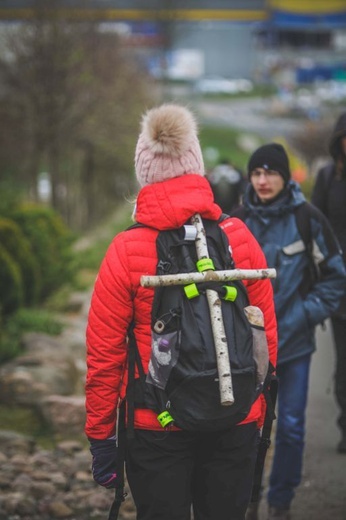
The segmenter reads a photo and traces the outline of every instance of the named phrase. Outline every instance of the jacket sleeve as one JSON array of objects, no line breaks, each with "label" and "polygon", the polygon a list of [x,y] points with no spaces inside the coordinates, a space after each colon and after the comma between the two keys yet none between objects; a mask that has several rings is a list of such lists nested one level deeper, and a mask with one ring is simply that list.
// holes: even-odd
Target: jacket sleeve
[{"label": "jacket sleeve", "polygon": [[[249,296],[250,304],[259,307],[262,311],[264,315],[264,320],[269,353],[269,360],[274,367],[276,366],[277,358],[278,339],[277,338],[277,326],[272,285],[270,279],[263,279],[259,280],[247,281],[247,288]],[[267,268],[266,260],[263,252],[257,241],[250,231],[246,228],[248,236],[247,243],[248,243],[249,255],[252,269]]]},{"label": "jacket sleeve", "polygon": [[[225,230],[229,238],[236,267],[247,269],[267,269],[267,263],[263,252],[255,237],[244,223],[235,217],[225,221],[226,225]],[[274,299],[272,285],[270,279],[262,279],[260,280],[245,280],[244,284],[247,288],[250,304],[259,307],[262,311],[264,315],[265,328],[269,352],[269,357],[270,361],[274,367],[276,366],[278,342],[277,335],[277,325],[274,304]],[[232,226],[227,227],[227,223],[232,222]]]},{"label": "jacket sleeve", "polygon": [[[245,280],[244,284],[247,288],[250,304],[259,307],[262,311],[264,315],[265,329],[268,347],[269,361],[276,368],[278,343],[276,313],[275,315],[274,300],[272,285],[270,279],[262,279],[260,280]],[[267,268],[267,262],[260,246],[254,236],[245,224],[237,218],[231,218],[225,225],[232,223],[229,227],[228,237],[232,248],[233,257],[237,268],[252,269],[263,269]],[[266,410],[266,402],[263,394],[261,394],[258,400],[254,403],[253,408],[258,402],[259,410],[259,414],[256,419],[258,429],[263,426]]]},{"label": "jacket sleeve", "polygon": [[314,215],[311,220],[311,226],[313,241],[313,255],[315,263],[318,265],[319,277],[308,293],[304,301],[304,307],[306,311],[310,325],[314,326],[322,322],[337,310],[338,306],[346,288],[346,277],[345,268],[340,247],[327,219],[321,212],[315,208]]},{"label": "jacket sleeve", "polygon": [[86,409],[86,422],[85,433],[89,438],[100,439],[105,439],[115,434],[117,406],[127,354],[127,331],[133,315],[130,276],[126,259],[125,244],[121,233],[112,242],[101,265],[95,284],[88,318],[86,335],[87,347]]}]

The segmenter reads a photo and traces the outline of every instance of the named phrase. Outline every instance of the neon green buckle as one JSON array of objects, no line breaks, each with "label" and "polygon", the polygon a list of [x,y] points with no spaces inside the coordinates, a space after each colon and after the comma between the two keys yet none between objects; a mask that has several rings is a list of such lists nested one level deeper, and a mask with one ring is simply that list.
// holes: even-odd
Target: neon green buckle
[{"label": "neon green buckle", "polygon": [[161,426],[164,428],[166,427],[174,421],[172,417],[169,413],[168,411],[164,411],[157,416],[157,418]]},{"label": "neon green buckle", "polygon": [[197,268],[198,271],[201,272],[208,270],[215,270],[214,264],[212,259],[210,258],[203,258],[199,260],[198,260],[196,264]]},{"label": "neon green buckle", "polygon": [[222,287],[226,290],[226,293],[224,297],[224,300],[229,301],[233,301],[236,299],[237,295],[237,291],[236,287],[232,286],[228,286],[226,285]]},{"label": "neon green buckle", "polygon": [[184,286],[184,291],[188,299],[191,299],[196,297],[199,296],[199,291],[196,284],[194,283]]}]

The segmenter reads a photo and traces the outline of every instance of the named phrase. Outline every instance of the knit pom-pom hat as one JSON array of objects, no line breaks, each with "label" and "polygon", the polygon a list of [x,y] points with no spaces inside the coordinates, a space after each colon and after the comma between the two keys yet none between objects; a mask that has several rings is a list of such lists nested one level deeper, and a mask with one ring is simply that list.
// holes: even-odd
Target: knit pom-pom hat
[{"label": "knit pom-pom hat", "polygon": [[135,152],[135,166],[136,176],[141,187],[154,183],[191,173],[205,175],[203,159],[201,150],[197,135],[197,125],[193,115],[189,110],[181,106],[173,104],[165,104],[159,107],[151,109],[143,116],[140,133]]}]

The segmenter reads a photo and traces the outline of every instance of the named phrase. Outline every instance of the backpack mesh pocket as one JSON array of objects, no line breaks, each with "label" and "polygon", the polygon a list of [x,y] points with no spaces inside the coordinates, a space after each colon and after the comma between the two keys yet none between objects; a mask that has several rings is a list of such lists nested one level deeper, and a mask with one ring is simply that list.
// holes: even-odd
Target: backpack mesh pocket
[{"label": "backpack mesh pocket", "polygon": [[258,307],[252,306],[248,306],[244,308],[244,312],[250,324],[253,336],[253,355],[256,365],[256,394],[259,395],[263,389],[264,382],[268,373],[269,363],[269,359],[268,346],[264,326],[264,319],[262,311]]}]

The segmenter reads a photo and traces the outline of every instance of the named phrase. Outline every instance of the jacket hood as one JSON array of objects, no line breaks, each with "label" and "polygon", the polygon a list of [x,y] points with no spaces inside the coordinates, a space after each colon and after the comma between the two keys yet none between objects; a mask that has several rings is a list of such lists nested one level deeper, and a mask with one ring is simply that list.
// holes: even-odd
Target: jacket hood
[{"label": "jacket hood", "polygon": [[136,221],[150,227],[161,230],[174,229],[182,226],[190,218],[196,213],[200,213],[203,218],[214,220],[218,220],[222,213],[221,208],[215,204],[213,194],[209,183],[207,179],[197,174],[190,174],[167,180],[163,182],[150,184],[142,188],[138,195],[135,216]]},{"label": "jacket hood", "polygon": [[334,160],[337,160],[341,153],[340,140],[342,137],[346,136],[346,112],[342,113],[336,123],[330,140],[329,149],[330,154]]},{"label": "jacket hood", "polygon": [[296,181],[290,180],[280,194],[272,203],[266,204],[261,204],[252,185],[249,184],[244,195],[243,204],[249,214],[256,216],[261,219],[273,216],[279,216],[291,211],[306,200],[304,194],[303,194],[299,185]]}]

